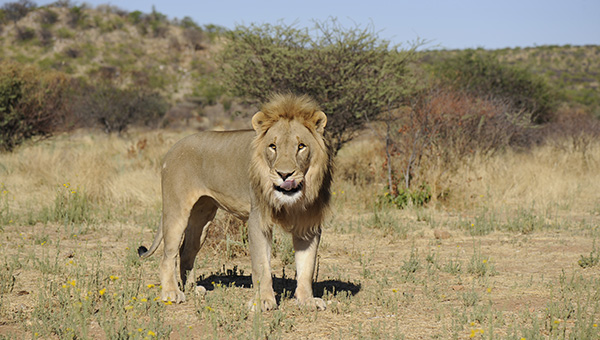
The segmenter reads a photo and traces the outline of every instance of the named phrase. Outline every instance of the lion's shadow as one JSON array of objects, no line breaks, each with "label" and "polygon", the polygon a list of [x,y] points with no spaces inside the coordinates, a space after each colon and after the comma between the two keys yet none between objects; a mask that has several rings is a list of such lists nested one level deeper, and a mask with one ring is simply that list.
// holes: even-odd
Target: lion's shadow
[{"label": "lion's shadow", "polygon": [[[251,288],[252,284],[251,275],[245,275],[243,271],[239,271],[236,266],[232,269],[224,270],[218,273],[213,273],[207,277],[201,276],[196,280],[196,284],[202,286],[209,291],[214,290],[216,284],[220,284],[224,286],[228,286],[244,288]],[[315,297],[322,298],[327,292],[329,295],[336,296],[341,293],[350,296],[356,295],[361,289],[361,284],[336,280],[325,280],[313,283],[313,292]],[[276,274],[273,278],[273,288],[279,301],[284,296],[286,297],[293,296],[297,283],[296,279],[284,277],[284,276],[278,278]]]}]

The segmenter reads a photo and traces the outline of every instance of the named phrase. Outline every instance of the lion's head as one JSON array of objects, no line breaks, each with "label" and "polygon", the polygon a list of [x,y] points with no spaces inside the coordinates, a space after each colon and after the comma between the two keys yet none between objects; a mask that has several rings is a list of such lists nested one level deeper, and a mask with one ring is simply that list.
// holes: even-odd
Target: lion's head
[{"label": "lion's head", "polygon": [[[285,228],[299,224],[298,218],[307,222],[302,224],[320,224],[329,201],[332,172],[332,157],[323,135],[327,120],[326,116],[315,102],[307,96],[283,95],[279,94],[273,96],[252,119],[252,125],[257,134],[252,146],[253,152],[250,176],[257,199],[262,200],[263,213]],[[317,213],[314,218],[309,215]]]}]

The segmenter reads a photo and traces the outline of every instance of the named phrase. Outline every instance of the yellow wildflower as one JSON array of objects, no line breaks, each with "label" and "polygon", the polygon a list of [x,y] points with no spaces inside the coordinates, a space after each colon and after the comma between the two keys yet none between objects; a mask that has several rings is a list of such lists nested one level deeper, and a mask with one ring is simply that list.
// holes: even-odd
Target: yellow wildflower
[{"label": "yellow wildflower", "polygon": [[101,296],[105,294],[106,290],[106,288],[102,288],[104,289],[99,290],[99,295]]}]

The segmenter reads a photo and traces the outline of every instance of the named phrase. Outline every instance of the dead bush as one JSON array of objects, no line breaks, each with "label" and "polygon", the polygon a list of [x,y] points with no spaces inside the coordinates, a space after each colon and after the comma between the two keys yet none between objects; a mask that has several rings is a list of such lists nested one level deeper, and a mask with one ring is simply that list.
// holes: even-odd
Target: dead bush
[{"label": "dead bush", "polygon": [[185,28],[183,32],[183,36],[184,36],[189,46],[195,50],[201,50],[205,48],[205,36],[204,32],[200,29],[196,27],[191,27],[189,28]]},{"label": "dead bush", "polygon": [[43,26],[39,31],[39,39],[40,45],[46,47],[50,46],[53,42],[53,35],[51,30],[47,27]]},{"label": "dead bush", "polygon": [[73,100],[73,115],[76,125],[92,127],[99,127],[107,133],[117,133],[121,134],[126,131],[128,127],[132,125],[153,127],[157,126],[168,107],[166,100],[157,92],[144,88],[120,88],[110,81],[101,81],[94,85],[81,85]]},{"label": "dead bush", "polygon": [[35,3],[29,0],[21,0],[14,2],[8,2],[2,5],[0,8],[3,14],[4,19],[13,21],[15,23],[25,16],[37,7]]},{"label": "dead bush", "polygon": [[409,190],[426,185],[436,184],[440,178],[431,178],[451,173],[456,166],[470,156],[476,154],[490,156],[497,152],[517,143],[522,143],[532,126],[530,114],[521,110],[515,112],[510,102],[492,96],[482,97],[441,87],[433,87],[419,93],[411,101],[409,106],[388,114],[387,128],[388,182],[392,195],[398,193],[399,189]]},{"label": "dead bush", "polygon": [[50,26],[54,24],[58,21],[59,17],[58,13],[48,8],[47,8],[40,10],[38,16],[38,22],[43,26]]},{"label": "dead bush", "polygon": [[564,108],[558,112],[553,122],[548,124],[543,131],[546,142],[554,147],[565,151],[581,153],[585,160],[588,156],[588,152],[593,144],[600,140],[600,120],[594,117],[587,111],[578,109]]},{"label": "dead bush", "polygon": [[29,27],[25,27],[17,26],[15,28],[15,40],[18,42],[25,42],[30,40],[34,38],[36,34],[35,35],[35,30]]},{"label": "dead bush", "polygon": [[218,253],[225,254],[230,259],[240,256],[247,256],[247,245],[248,241],[247,236],[247,224],[229,214],[225,213],[226,214],[218,214],[217,218],[213,221],[209,227],[205,246]]},{"label": "dead bush", "polygon": [[60,128],[66,114],[66,95],[70,86],[69,79],[63,73],[50,71],[42,71],[35,66],[18,64],[13,62],[3,61],[0,65],[0,149],[11,151],[14,147],[35,136],[49,137],[55,130]]}]

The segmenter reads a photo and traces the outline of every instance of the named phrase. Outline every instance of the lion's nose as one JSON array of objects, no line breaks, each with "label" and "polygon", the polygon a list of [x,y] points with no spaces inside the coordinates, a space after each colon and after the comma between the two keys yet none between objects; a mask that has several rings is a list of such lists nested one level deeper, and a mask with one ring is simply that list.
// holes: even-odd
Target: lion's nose
[{"label": "lion's nose", "polygon": [[277,171],[278,174],[284,181],[294,173],[296,171],[288,172]]}]

